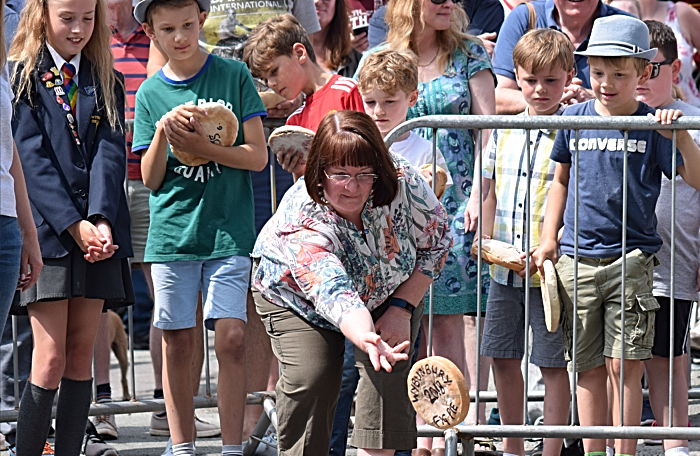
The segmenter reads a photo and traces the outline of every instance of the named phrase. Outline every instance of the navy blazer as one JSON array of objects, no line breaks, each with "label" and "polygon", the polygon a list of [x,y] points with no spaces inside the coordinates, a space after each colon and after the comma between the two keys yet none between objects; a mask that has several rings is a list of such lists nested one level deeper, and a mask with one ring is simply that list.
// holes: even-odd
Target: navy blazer
[{"label": "navy blazer", "polygon": [[[40,79],[56,65],[45,46],[38,60],[38,69],[32,73],[31,100],[25,92],[16,102],[12,125],[13,133],[23,168],[42,255],[46,258],[61,258],[78,246],[66,229],[72,224],[96,215],[104,216],[111,224],[114,244],[119,246],[113,257],[122,258],[133,256],[130,234],[130,222],[124,187],[126,172],[126,151],[124,131],[124,93],[120,87],[116,88],[121,129],[113,130],[107,121],[100,96],[101,88],[93,80],[90,62],[84,55],[80,62],[78,98],[75,115],[80,146],[74,141],[65,110],[57,100],[56,92]],[[22,67],[18,65],[15,71],[20,72]]]}]

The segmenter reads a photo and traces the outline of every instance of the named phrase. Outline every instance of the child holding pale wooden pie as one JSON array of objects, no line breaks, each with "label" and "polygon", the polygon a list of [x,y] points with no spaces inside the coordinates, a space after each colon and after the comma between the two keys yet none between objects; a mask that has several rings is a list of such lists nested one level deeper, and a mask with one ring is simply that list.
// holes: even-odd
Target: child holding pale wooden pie
[{"label": "child holding pale wooden pie", "polygon": [[[155,297],[154,326],[163,329],[163,386],[174,455],[194,455],[195,427],[192,382],[189,369],[195,348],[195,323],[198,292],[202,290],[205,325],[215,332],[216,355],[219,361],[219,409],[223,445],[222,455],[240,455],[246,394],[245,383],[239,380],[245,375],[245,344],[246,303],[251,265],[250,254],[255,241],[253,195],[249,170],[262,170],[268,162],[262,122],[266,112],[249,72],[243,63],[209,54],[198,46],[198,40],[209,6],[209,0],[141,0],[133,13],[153,42],[157,42],[169,58],[168,63],[155,75],[143,83],[137,93],[133,150],[142,154],[142,173],[145,185],[152,190],[150,201],[150,226],[144,261],[151,263]],[[225,138],[233,130],[232,138]]]},{"label": "child holding pale wooden pie", "polygon": [[[530,248],[539,244],[540,230],[546,206],[548,189],[553,177],[555,164],[549,157],[557,131],[540,129],[531,131],[529,137],[523,129],[498,129],[493,131],[487,147],[483,174],[496,189],[489,194],[496,197],[495,213],[489,210],[493,205],[484,204],[483,233],[523,251],[527,248],[526,235],[530,229]],[[493,358],[493,367],[498,395],[498,405],[502,424],[523,424],[523,380],[521,372],[521,361],[526,351],[524,344],[525,318],[524,298],[525,294],[524,270],[518,273],[511,269],[494,264],[491,268],[491,285],[488,298],[481,354]],[[528,107],[520,116],[560,115],[564,109],[559,102],[566,87],[570,84],[574,74],[574,48],[565,34],[548,28],[530,31],[520,39],[513,51],[516,79]],[[566,424],[568,410],[569,386],[561,328],[549,333],[546,323],[539,277],[532,277],[530,284],[530,325],[533,335],[532,352],[529,361],[541,369],[545,385],[544,415],[545,424]],[[504,438],[504,455],[524,455],[523,439]],[[543,456],[556,456],[560,453],[562,439],[544,439]],[[530,201],[525,200],[529,174]],[[529,166],[527,161],[528,139],[530,152]],[[530,271],[535,271],[534,261],[530,266]]]}]

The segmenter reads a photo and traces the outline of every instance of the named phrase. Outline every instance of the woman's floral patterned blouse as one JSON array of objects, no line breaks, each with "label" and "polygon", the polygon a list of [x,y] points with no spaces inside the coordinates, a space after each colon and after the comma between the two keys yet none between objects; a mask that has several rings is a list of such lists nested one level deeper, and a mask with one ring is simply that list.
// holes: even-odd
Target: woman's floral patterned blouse
[{"label": "woman's floral patterned blouse", "polygon": [[371,311],[381,304],[416,270],[434,279],[442,270],[452,243],[446,212],[427,184],[405,160],[394,156],[399,172],[399,187],[395,198],[388,206],[372,207],[370,199],[363,210],[362,218],[366,233],[364,238],[355,225],[336,214],[331,207],[315,203],[308,194],[302,178],[285,195],[276,214],[269,220],[258,237],[252,256],[260,260],[253,277],[253,284],[267,300],[279,306],[292,309],[313,324],[323,328],[337,330],[345,313],[353,309],[364,307]]}]

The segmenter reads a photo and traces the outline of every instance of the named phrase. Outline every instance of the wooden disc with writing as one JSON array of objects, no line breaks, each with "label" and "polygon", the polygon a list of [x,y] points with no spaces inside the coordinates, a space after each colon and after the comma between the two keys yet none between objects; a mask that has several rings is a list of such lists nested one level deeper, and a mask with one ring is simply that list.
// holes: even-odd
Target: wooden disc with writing
[{"label": "wooden disc with writing", "polygon": [[[209,141],[214,144],[225,146],[232,146],[236,140],[239,128],[239,123],[235,114],[221,103],[215,102],[208,102],[198,106],[207,112],[207,116],[195,116],[202,124],[202,128]],[[189,166],[199,166],[209,163],[210,160],[194,154],[181,150],[171,145],[170,149],[175,158],[183,164]]]},{"label": "wooden disc with writing", "polygon": [[449,360],[443,357],[433,356],[418,361],[411,370],[408,377],[408,390],[409,398],[415,410],[428,424],[441,429],[451,428],[462,422],[469,411],[470,399],[467,384],[461,371]]},{"label": "wooden disc with writing", "polygon": [[551,260],[546,259],[543,264],[545,279],[541,286],[543,305],[544,309],[546,326],[549,332],[554,332],[558,329],[560,318],[561,306],[558,294],[558,290],[556,270]]}]

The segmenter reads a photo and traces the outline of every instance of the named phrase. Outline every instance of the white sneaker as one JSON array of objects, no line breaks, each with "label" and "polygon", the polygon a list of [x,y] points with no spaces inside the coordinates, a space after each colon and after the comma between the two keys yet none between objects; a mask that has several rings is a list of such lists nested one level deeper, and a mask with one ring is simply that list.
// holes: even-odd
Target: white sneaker
[{"label": "white sneaker", "polygon": [[210,423],[204,421],[198,418],[195,413],[195,417],[194,415],[196,434],[197,438],[210,437],[215,437],[221,435],[221,431],[220,427]]},{"label": "white sneaker", "polygon": [[[221,433],[220,427],[202,420],[195,415],[194,417],[196,433],[196,438],[213,437],[219,436]],[[154,414],[151,415],[149,434],[155,436],[170,436],[169,426],[167,416],[163,418],[158,417]]]},{"label": "white sneaker", "polygon": [[103,439],[108,440],[113,440],[118,438],[118,427],[117,427],[114,415],[104,415],[100,416],[95,416],[93,422],[94,425],[97,432]]},{"label": "white sneaker", "polygon": [[0,432],[0,450],[6,450],[7,448],[6,442],[4,434],[1,434]]}]

